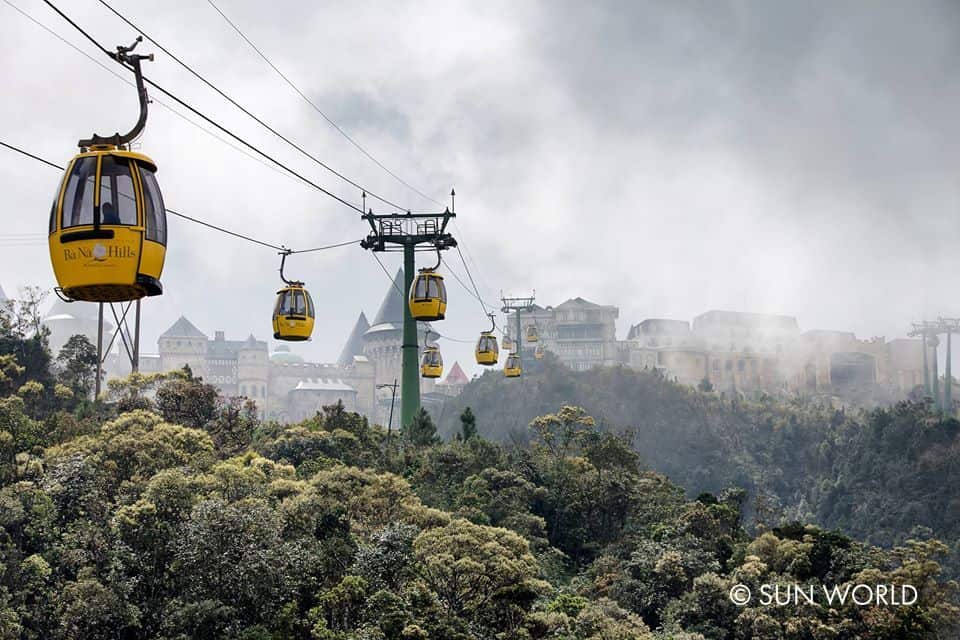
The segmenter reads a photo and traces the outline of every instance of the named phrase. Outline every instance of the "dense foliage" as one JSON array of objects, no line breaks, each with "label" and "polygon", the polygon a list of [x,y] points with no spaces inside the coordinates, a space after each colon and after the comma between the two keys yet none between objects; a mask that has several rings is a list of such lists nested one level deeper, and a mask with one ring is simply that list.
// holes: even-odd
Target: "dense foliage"
[{"label": "dense foliage", "polygon": [[818,523],[827,528],[838,528],[855,538],[881,546],[899,545],[911,538],[935,536],[945,541],[954,553],[949,569],[960,574],[955,553],[960,549],[960,421],[940,418],[923,402],[907,402],[868,411],[845,411],[797,400],[782,402],[769,398],[728,397],[675,384],[655,372],[606,367],[578,373],[552,362],[517,383],[492,373],[475,380],[439,417],[440,432],[448,434],[459,428],[458,415],[468,405],[475,414],[480,433],[494,440],[524,442],[531,436],[525,426],[536,417],[566,403],[583,407],[607,429],[629,428],[633,444],[643,463],[687,489],[689,497],[733,486],[745,488],[749,497],[744,506],[747,521],[772,525],[793,520]]},{"label": "dense foliage", "polygon": [[[22,354],[45,352],[45,337],[0,322],[0,368],[7,377],[0,393],[0,639],[77,639],[398,640],[547,639],[585,640],[908,639],[948,637],[960,619],[956,584],[939,575],[945,545],[932,539],[914,540],[885,551],[811,525],[789,524],[749,535],[741,524],[745,493],[734,488],[688,500],[682,489],[655,472],[642,471],[628,435],[604,429],[581,407],[561,406],[531,419],[522,445],[502,445],[483,438],[484,414],[463,411],[450,441],[443,442],[426,411],[396,437],[338,404],[297,425],[259,423],[251,403],[218,397],[211,386],[186,371],[112,381],[103,401],[90,403],[84,345],[75,340],[69,360],[24,381]],[[920,600],[913,606],[819,604],[787,607],[735,606],[728,594],[734,584],[793,583],[842,586],[861,582],[916,585]],[[39,352],[17,343],[38,340]]]}]

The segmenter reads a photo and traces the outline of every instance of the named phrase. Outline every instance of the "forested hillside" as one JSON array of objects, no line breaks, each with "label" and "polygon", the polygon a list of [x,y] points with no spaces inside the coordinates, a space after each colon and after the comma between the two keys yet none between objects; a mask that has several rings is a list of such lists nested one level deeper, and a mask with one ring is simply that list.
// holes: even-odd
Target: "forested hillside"
[{"label": "forested hillside", "polygon": [[960,543],[960,421],[939,419],[921,403],[906,403],[867,412],[845,412],[810,404],[723,398],[675,384],[654,372],[605,367],[578,373],[554,362],[543,364],[520,381],[506,380],[495,371],[474,380],[457,399],[448,402],[439,418],[442,433],[457,429],[458,415],[466,406],[473,408],[481,435],[500,442],[524,441],[530,436],[525,427],[535,417],[565,403],[584,407],[606,431],[627,432],[643,464],[685,487],[689,497],[735,485],[748,490],[748,518],[774,525],[783,519],[816,522],[871,543],[888,546],[932,532],[957,550]]},{"label": "forested hillside", "polygon": [[[628,440],[599,427],[584,409],[560,405],[525,424],[523,445],[501,445],[481,436],[472,411],[458,415],[456,434],[443,442],[426,411],[391,440],[384,429],[337,405],[298,425],[260,424],[251,403],[218,397],[215,389],[187,371],[115,380],[100,403],[89,401],[92,366],[89,344],[79,337],[61,359],[49,360],[44,335],[30,309],[16,308],[0,316],[0,639],[470,640],[555,639],[577,640],[918,639],[952,637],[959,619],[957,584],[940,576],[946,546],[934,539],[913,540],[889,551],[863,545],[839,533],[796,522],[750,535],[741,525],[745,493],[735,487],[688,500],[683,489],[659,474],[643,470]],[[835,604],[774,607],[734,605],[729,596],[731,586],[773,583],[841,586],[860,583],[916,585],[920,597],[914,606]]]}]

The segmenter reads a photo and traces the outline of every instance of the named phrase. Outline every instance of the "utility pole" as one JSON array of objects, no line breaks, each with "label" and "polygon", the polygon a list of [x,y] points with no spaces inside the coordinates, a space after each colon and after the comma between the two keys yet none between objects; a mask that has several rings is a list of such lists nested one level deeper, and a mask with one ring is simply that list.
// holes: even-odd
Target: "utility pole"
[{"label": "utility pole", "polygon": [[522,353],[524,336],[521,335],[521,324],[520,311],[532,312],[534,308],[535,292],[530,297],[504,297],[501,292],[501,298],[502,306],[501,311],[508,315],[511,311],[515,312],[516,326],[516,331],[514,337],[516,344],[516,352],[521,364],[521,377],[523,374],[523,369],[522,365],[523,361]]},{"label": "utility pole", "polygon": [[931,384],[930,366],[928,360],[928,351],[931,345],[935,346],[937,341],[935,331],[934,324],[927,321],[913,323],[913,328],[908,334],[909,337],[920,337],[922,341],[922,358],[924,395],[927,397],[936,398]]},{"label": "utility pole", "polygon": [[945,369],[945,383],[943,409],[945,416],[954,417],[952,394],[952,351],[951,346],[953,333],[960,333],[960,319],[952,318],[941,318],[937,319],[942,332],[946,333],[947,343]]},{"label": "utility pole", "polygon": [[932,357],[932,393],[934,400],[934,409],[939,412],[941,408],[939,385],[938,358],[938,353],[939,339],[935,332],[931,337],[931,346],[933,350]]},{"label": "utility pole", "polygon": [[[367,237],[360,242],[362,248],[376,252],[403,252],[404,289],[403,312],[401,383],[401,429],[410,424],[420,407],[420,398],[417,331],[416,322],[411,313],[407,297],[414,280],[415,264],[415,253],[419,251],[439,252],[457,246],[456,240],[446,229],[450,220],[456,216],[452,206],[441,213],[407,213],[374,214],[371,209],[361,217],[367,221],[371,230]],[[451,192],[451,198],[455,197],[455,192]]]},{"label": "utility pole", "polygon": [[397,388],[397,379],[395,378],[392,384],[377,384],[376,389],[388,388],[392,389],[392,393],[390,409],[388,421],[387,446],[389,447],[391,437],[392,425],[392,421]]}]

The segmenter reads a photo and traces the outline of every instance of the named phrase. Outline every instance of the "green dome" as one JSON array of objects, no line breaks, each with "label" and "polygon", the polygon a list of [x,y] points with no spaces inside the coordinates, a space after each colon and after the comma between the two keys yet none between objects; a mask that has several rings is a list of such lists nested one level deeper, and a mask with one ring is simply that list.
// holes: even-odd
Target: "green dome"
[{"label": "green dome", "polygon": [[273,354],[270,355],[270,361],[282,364],[289,363],[303,363],[304,361],[302,357],[291,352],[289,347],[285,345],[281,345],[276,348]]}]

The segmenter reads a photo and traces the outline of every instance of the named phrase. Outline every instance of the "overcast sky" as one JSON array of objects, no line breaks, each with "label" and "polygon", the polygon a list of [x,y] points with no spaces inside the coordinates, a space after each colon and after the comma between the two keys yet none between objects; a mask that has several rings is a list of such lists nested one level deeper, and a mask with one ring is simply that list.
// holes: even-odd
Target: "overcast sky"
[{"label": "overcast sky", "polygon": [[[536,289],[538,304],[557,304],[572,296],[619,306],[618,336],[646,317],[690,318],[711,308],[794,314],[803,328],[852,330],[861,338],[903,336],[916,319],[960,314],[955,275],[960,271],[960,150],[960,2],[429,2],[335,3],[220,1],[219,6],[326,114],[395,173],[441,202],[455,186],[459,217],[453,232],[461,241],[485,299]],[[155,102],[139,149],[155,159],[168,207],[272,242],[302,249],[362,237],[365,228],[358,215],[301,183],[240,153]],[[0,139],[65,164],[75,152],[77,138],[127,130],[137,115],[134,89],[0,3]],[[375,166],[314,111],[202,0],[151,3],[112,0],[118,10],[228,93],[335,168],[376,192],[417,210],[434,207]],[[209,335],[223,328],[231,338],[268,337],[279,261],[274,252],[171,218],[163,297],[144,303],[144,351],[156,350],[156,337],[182,313]],[[361,309],[372,317],[390,282],[367,251],[352,247],[290,258],[288,274],[307,281],[320,315],[312,342],[292,349],[310,359],[333,361]],[[0,282],[10,295],[25,284],[54,285],[44,237],[57,172],[0,148],[0,184],[6,223],[0,237]],[[329,189],[354,202],[360,195],[237,112],[148,42],[140,49],[158,54],[144,69],[150,77]],[[104,44],[130,43],[136,34],[94,0],[62,0],[60,5]],[[453,338],[473,340],[486,323],[480,306],[451,279],[448,319],[437,328]],[[95,57],[97,52],[39,0],[8,0]],[[472,365],[469,345],[446,343],[445,359]],[[400,263],[397,254],[383,257],[391,275]]]}]

